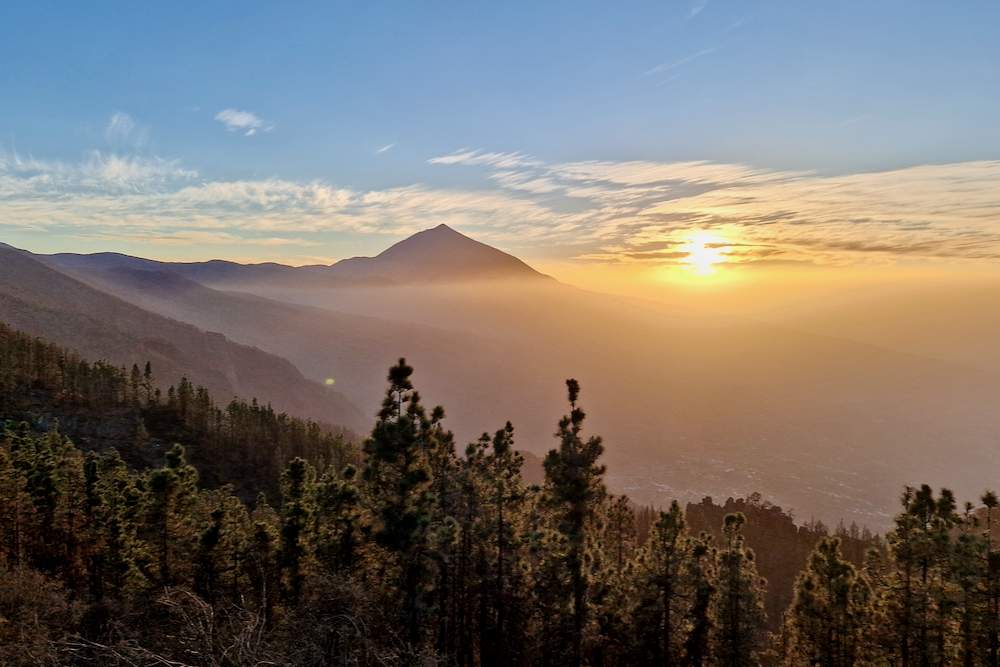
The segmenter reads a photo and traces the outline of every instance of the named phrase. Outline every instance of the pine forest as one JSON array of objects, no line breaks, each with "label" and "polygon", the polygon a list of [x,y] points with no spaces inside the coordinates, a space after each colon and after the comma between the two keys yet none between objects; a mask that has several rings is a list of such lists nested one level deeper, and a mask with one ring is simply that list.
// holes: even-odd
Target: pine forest
[{"label": "pine forest", "polygon": [[553,415],[554,440],[543,462],[544,484],[526,484],[516,428],[508,422],[470,444],[455,442],[440,407],[423,406],[405,359],[389,369],[383,404],[367,436],[278,413],[269,406],[237,399],[224,406],[183,377],[166,387],[143,359],[130,368],[87,359],[4,326],[0,338],[0,665],[53,665],[246,667],[267,665],[648,666],[710,667],[883,665],[887,666],[1000,665],[1000,550],[996,544],[998,495],[988,491],[971,503],[925,485],[902,489],[893,529],[885,536],[855,525],[795,524],[792,517],[759,495],[653,508],[607,492],[602,439],[586,429],[586,387],[567,379],[565,415]]}]

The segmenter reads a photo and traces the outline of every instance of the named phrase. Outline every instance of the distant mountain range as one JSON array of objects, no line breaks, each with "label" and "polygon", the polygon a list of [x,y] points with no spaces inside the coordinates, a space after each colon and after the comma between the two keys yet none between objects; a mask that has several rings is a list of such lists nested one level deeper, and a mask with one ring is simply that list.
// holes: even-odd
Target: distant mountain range
[{"label": "distant mountain range", "polygon": [[[564,379],[574,377],[582,383],[588,430],[605,436],[611,488],[646,503],[744,495],[757,491],[799,515],[885,526],[904,483],[952,487],[961,497],[972,497],[993,483],[1000,456],[993,442],[1000,427],[1000,373],[987,364],[977,366],[890,345],[823,330],[815,316],[807,332],[790,316],[778,324],[586,292],[547,278],[513,257],[442,226],[412,236],[373,258],[356,258],[325,267],[157,262],[116,254],[36,256],[6,250],[23,264],[0,273],[0,320],[79,348],[90,357],[143,361],[156,351],[160,377],[197,370],[232,393],[252,394],[303,416],[316,416],[325,404],[325,418],[366,431],[384,393],[386,368],[402,356],[416,367],[414,380],[427,405],[442,404],[460,445],[512,420],[518,448],[541,454],[553,446],[556,421],[566,410]],[[327,378],[336,382],[322,404],[307,401]],[[302,395],[282,391],[283,381]]]}]

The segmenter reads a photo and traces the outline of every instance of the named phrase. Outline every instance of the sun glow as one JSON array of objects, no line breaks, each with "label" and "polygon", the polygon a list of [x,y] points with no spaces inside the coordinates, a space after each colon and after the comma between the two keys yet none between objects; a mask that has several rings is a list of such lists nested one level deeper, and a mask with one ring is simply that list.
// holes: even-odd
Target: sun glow
[{"label": "sun glow", "polygon": [[682,251],[688,253],[687,257],[681,260],[693,274],[703,276],[712,275],[716,273],[715,265],[726,262],[726,240],[720,237],[703,232],[696,232],[689,237],[687,243],[679,249]]}]

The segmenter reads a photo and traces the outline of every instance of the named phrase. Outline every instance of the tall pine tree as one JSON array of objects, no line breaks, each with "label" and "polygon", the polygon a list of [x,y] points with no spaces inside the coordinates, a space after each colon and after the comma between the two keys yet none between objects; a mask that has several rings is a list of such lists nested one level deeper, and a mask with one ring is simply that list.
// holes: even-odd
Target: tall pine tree
[{"label": "tall pine tree", "polygon": [[561,418],[556,436],[560,441],[559,448],[550,451],[544,461],[546,480],[546,503],[551,510],[556,529],[564,540],[561,551],[555,561],[565,570],[568,580],[569,613],[571,621],[569,629],[568,663],[576,667],[582,663],[585,626],[588,619],[588,595],[589,579],[588,536],[592,531],[595,514],[606,493],[603,478],[605,467],[596,463],[603,452],[602,438],[593,436],[585,440],[580,436],[585,414],[577,405],[579,385],[575,379],[566,380],[571,410],[570,415]]}]

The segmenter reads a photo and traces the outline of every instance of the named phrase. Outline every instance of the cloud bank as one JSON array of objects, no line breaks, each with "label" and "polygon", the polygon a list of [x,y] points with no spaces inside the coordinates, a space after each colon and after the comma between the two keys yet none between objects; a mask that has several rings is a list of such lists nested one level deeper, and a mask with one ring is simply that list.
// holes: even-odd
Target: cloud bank
[{"label": "cloud bank", "polygon": [[141,243],[285,246],[324,244],[334,234],[382,234],[399,236],[444,223],[504,247],[568,247],[567,256],[583,262],[660,265],[684,265],[692,235],[706,237],[728,262],[747,265],[785,263],[832,265],[884,263],[907,259],[938,261],[993,261],[1000,258],[1000,161],[920,166],[892,171],[834,176],[766,170],[743,165],[704,162],[594,161],[550,163],[525,155],[464,150],[429,161],[443,169],[473,169],[482,175],[481,185],[476,189],[435,188],[419,185],[368,191],[321,182],[295,182],[281,179],[222,181],[206,179],[175,161],[129,155],[94,153],[77,163],[38,160],[0,153],[0,227],[90,238],[111,238]]}]

